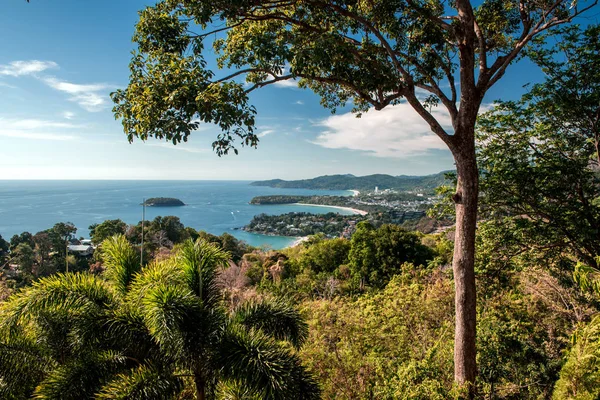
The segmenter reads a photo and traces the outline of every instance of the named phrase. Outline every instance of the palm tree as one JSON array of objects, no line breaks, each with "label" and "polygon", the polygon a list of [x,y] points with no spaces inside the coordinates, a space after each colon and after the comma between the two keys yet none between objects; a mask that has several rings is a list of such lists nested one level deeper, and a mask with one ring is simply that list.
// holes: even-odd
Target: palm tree
[{"label": "palm tree", "polygon": [[216,281],[218,271],[227,264],[229,254],[203,240],[185,242],[170,259],[153,262],[140,269],[138,254],[122,235],[103,242],[103,260],[107,270],[101,277],[86,273],[60,274],[41,279],[9,300],[0,311],[0,398],[12,399],[33,397],[40,399],[166,399],[183,398],[212,399],[319,399],[319,388],[302,365],[296,353],[307,335],[307,327],[296,310],[282,301],[258,301],[242,304],[232,311],[225,309]]}]

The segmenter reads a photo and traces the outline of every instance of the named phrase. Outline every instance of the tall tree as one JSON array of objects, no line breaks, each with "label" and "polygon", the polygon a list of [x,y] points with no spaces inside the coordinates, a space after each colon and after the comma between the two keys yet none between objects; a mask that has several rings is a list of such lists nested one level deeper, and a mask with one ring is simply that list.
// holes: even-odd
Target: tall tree
[{"label": "tall tree", "polygon": [[90,237],[94,244],[100,244],[106,239],[112,236],[119,235],[124,235],[127,230],[127,224],[118,218],[113,220],[106,220],[99,224],[93,224],[89,226]]},{"label": "tall tree", "polygon": [[33,237],[34,248],[37,266],[36,274],[40,276],[49,275],[52,273],[56,272],[57,268],[56,264],[51,262],[53,250],[53,245],[51,240],[47,231],[37,232]]},{"label": "tall tree", "polygon": [[[257,145],[254,127],[256,110],[249,103],[249,92],[283,80],[298,79],[299,87],[308,88],[321,96],[323,105],[334,110],[352,100],[356,113],[380,109],[406,100],[449,148],[455,159],[458,179],[454,197],[456,212],[456,236],[453,264],[456,293],[455,378],[459,384],[473,383],[476,375],[475,327],[476,323],[474,261],[478,194],[478,170],[476,161],[474,127],[481,103],[488,89],[499,81],[509,66],[533,38],[555,26],[571,22],[574,17],[596,5],[598,0],[572,1],[487,0],[473,5],[470,1],[376,0],[288,0],[284,1],[230,0],[163,0],[141,12],[134,37],[137,48],[130,65],[130,82],[128,87],[113,94],[115,116],[121,119],[129,140],[154,137],[178,143],[185,140],[202,122],[215,123],[223,130],[212,145],[219,155],[233,150],[236,137],[245,145]],[[217,67],[228,71],[219,76],[208,68],[204,53],[207,42],[217,52]],[[452,121],[452,130],[446,129],[436,118],[430,107],[439,103],[444,106]]]},{"label": "tall tree", "polygon": [[16,248],[19,244],[24,243],[28,244],[30,247],[34,247],[34,243],[32,234],[28,232],[22,232],[20,235],[14,234],[10,240],[10,247],[11,249]]},{"label": "tall tree", "polygon": [[10,243],[3,239],[1,235],[0,236],[0,266],[2,266],[5,262],[5,261],[8,256],[10,247]]},{"label": "tall tree", "polygon": [[[482,177],[481,211],[497,230],[495,234],[498,247],[497,255],[504,258],[519,254],[549,266],[570,257],[572,267],[578,260],[598,268],[597,257],[600,253],[600,188],[598,174],[600,167],[600,41],[600,26],[589,26],[583,32],[574,27],[564,30],[560,45],[533,53],[531,58],[542,67],[548,79],[536,85],[519,101],[498,103],[494,110],[481,116],[478,125],[478,153]],[[507,234],[498,235],[499,230]],[[554,57],[558,52],[562,57]]]}]

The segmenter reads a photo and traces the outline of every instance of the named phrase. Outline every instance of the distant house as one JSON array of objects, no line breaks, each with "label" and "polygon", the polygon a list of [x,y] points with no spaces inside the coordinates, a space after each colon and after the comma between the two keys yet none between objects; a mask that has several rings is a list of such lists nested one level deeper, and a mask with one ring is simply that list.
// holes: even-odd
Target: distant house
[{"label": "distant house", "polygon": [[69,245],[67,250],[71,253],[81,256],[89,256],[93,255],[94,251],[94,247],[91,245],[79,244],[81,245]]}]

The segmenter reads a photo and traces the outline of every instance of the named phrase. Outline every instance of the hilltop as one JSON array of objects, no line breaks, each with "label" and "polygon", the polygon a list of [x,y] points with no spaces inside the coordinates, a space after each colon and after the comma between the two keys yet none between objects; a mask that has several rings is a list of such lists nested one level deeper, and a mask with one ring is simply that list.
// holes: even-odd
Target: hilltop
[{"label": "hilltop", "polygon": [[402,191],[410,191],[431,192],[437,187],[444,183],[444,176],[448,171],[443,171],[436,174],[421,176],[411,176],[405,175],[395,176],[383,174],[376,174],[358,177],[350,174],[340,175],[328,175],[317,177],[312,179],[294,180],[289,181],[277,179],[251,182],[252,186],[265,186],[279,188],[325,189],[328,190],[350,190],[354,189],[364,191],[373,191],[377,186],[379,190],[390,189]]}]

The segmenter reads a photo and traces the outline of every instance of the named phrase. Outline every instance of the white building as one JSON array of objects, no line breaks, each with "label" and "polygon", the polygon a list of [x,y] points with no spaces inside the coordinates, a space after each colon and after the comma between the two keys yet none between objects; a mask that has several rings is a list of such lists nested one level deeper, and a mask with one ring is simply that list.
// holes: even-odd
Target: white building
[{"label": "white building", "polygon": [[76,255],[83,256],[89,256],[93,254],[94,250],[93,246],[81,244],[82,245],[69,245],[68,248],[69,253],[78,254]]}]

